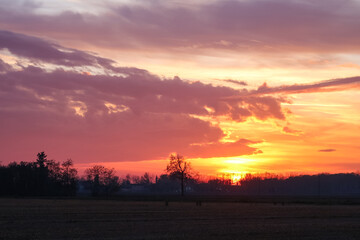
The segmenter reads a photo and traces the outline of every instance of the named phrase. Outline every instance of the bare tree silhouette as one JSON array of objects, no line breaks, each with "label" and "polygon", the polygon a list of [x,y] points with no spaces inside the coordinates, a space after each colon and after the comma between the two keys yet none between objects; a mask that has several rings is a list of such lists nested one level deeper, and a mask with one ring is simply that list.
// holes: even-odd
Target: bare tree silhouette
[{"label": "bare tree silhouette", "polygon": [[94,166],[89,168],[85,170],[86,178],[93,195],[95,196],[100,194],[104,194],[108,195],[113,193],[117,191],[120,187],[119,177],[115,175],[115,170],[113,169],[109,169],[101,165],[96,165]]},{"label": "bare tree silhouette", "polygon": [[192,177],[192,168],[190,162],[186,161],[184,157],[178,154],[171,154],[169,157],[169,163],[167,166],[166,170],[169,175],[176,178],[180,180],[181,184],[181,196],[184,196],[185,188],[185,181]]}]

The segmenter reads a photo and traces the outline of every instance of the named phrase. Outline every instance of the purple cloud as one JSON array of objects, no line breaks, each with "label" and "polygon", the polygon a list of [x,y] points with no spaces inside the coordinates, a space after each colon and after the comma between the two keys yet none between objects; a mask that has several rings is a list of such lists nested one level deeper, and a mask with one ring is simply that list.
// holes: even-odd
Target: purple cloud
[{"label": "purple cloud", "polygon": [[[356,89],[360,88],[360,77],[356,76],[356,77],[343,78],[337,79],[326,80],[315,83],[302,84],[286,85],[279,86],[273,87],[268,86],[266,82],[255,90],[249,91],[243,91],[243,96],[233,96],[228,98],[240,101],[245,97],[249,97],[254,96],[252,97],[261,96],[264,98],[268,95],[279,94],[285,94],[283,95],[290,94],[306,93],[321,92],[328,92],[345,90],[350,89]],[[282,102],[286,102],[286,98],[279,101]],[[278,116],[282,115],[279,111]]]},{"label": "purple cloud", "polygon": [[65,48],[61,46],[39,38],[11,32],[7,31],[0,31],[0,49],[8,49],[11,53],[20,57],[25,57],[30,59],[33,61],[39,60],[44,62],[67,66],[94,66],[99,65],[106,68],[110,67],[113,62],[111,60],[93,56],[87,53],[73,49]]},{"label": "purple cloud", "polygon": [[360,7],[358,1],[352,0],[340,3],[334,0],[325,1],[310,1],[306,0],[296,1],[276,0],[268,1],[263,0],[241,1],[232,0],[228,1],[213,1],[204,3],[199,6],[194,4],[185,6],[158,1],[154,1],[150,4],[144,1],[139,4],[115,4],[103,5],[104,10],[97,14],[66,11],[51,15],[38,13],[36,4],[30,9],[21,5],[13,8],[7,7],[11,0],[6,0],[0,9],[0,28],[47,36],[64,41],[85,41],[89,44],[107,48],[160,49],[188,49],[192,52],[197,49],[220,48],[240,52],[248,51],[259,52],[311,52],[326,53],[349,52],[353,53],[359,51],[360,34],[358,30],[360,25],[358,14]]},{"label": "purple cloud", "polygon": [[268,94],[285,93],[289,94],[294,93],[302,93],[321,92],[340,91],[338,90],[353,88],[360,88],[360,77],[350,77],[348,78],[344,78],[327,80],[315,83],[304,84],[286,85],[281,86],[277,87],[270,87],[265,83],[256,90],[251,92],[251,94],[261,94],[259,95]]},{"label": "purple cloud", "polygon": [[6,72],[11,70],[12,69],[11,65],[6,63],[1,59],[0,60],[0,73],[2,72]]}]

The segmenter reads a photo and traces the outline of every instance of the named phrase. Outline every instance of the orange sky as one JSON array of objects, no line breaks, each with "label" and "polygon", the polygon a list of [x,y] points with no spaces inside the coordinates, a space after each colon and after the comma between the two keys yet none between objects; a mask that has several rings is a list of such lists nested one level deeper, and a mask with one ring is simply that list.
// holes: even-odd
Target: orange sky
[{"label": "orange sky", "polygon": [[199,1],[178,2],[174,1],[104,1],[27,1],[7,0],[0,7],[0,117],[0,139],[3,165],[11,161],[34,160],[37,151],[46,151],[49,157],[61,161],[71,157],[80,171],[96,163],[115,168],[120,175],[149,173],[158,174],[164,173],[169,153],[178,152],[191,160],[194,168],[203,176],[218,176],[225,173],[230,174],[260,173],[295,174],[327,172],[355,172],[360,170],[360,93],[360,66],[359,1],[316,3],[307,0],[295,1],[276,0],[271,2],[261,0]]}]

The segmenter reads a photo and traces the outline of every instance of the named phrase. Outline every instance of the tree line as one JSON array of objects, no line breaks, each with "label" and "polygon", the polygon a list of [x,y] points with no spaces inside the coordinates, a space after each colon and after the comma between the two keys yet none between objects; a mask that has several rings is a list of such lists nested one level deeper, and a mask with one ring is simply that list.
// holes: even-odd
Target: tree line
[{"label": "tree line", "polygon": [[[120,179],[116,174],[115,169],[110,169],[100,165],[95,165],[85,170],[85,175],[79,178],[77,169],[74,166],[72,159],[68,159],[63,162],[59,162],[48,159],[45,152],[38,152],[35,162],[27,162],[21,161],[20,163],[14,162],[10,163],[6,166],[0,165],[0,196],[72,196],[86,192],[94,196],[105,195],[111,195],[119,192],[120,188],[127,189],[134,185],[141,185],[149,188],[151,186],[158,191],[171,191],[177,183],[175,182],[179,180],[181,184],[181,195],[184,195],[185,187],[185,183],[189,182],[191,177],[190,172],[191,168],[190,164],[181,155],[171,155],[169,164],[167,168],[167,174],[155,178],[156,182],[152,179],[149,173],[145,173],[142,177],[127,175],[124,179]],[[153,187],[157,183],[157,188]]]},{"label": "tree line", "polygon": [[23,161],[19,163],[13,162],[5,166],[0,166],[0,195],[7,195],[32,196],[72,196],[76,194],[78,180],[77,171],[74,167],[72,159],[68,159],[62,163],[47,159],[47,155],[43,152],[39,152],[34,162],[25,162]]},{"label": "tree line", "polygon": [[228,178],[217,178],[206,181],[200,181],[197,173],[193,170],[189,161],[179,154],[171,154],[164,174],[154,177],[147,173],[142,176],[132,176],[128,174],[125,178],[121,179],[117,176],[115,170],[99,165],[95,165],[85,170],[84,175],[80,177],[71,159],[61,162],[48,159],[44,152],[38,152],[35,162],[12,162],[6,166],[0,165],[0,196],[64,196],[87,195],[98,196],[120,194],[177,194],[182,196],[186,193],[190,194],[265,195],[307,195],[311,196],[350,195],[360,195],[360,177],[359,173],[335,174],[301,175],[286,178],[275,175],[254,175],[248,174],[235,184]]}]

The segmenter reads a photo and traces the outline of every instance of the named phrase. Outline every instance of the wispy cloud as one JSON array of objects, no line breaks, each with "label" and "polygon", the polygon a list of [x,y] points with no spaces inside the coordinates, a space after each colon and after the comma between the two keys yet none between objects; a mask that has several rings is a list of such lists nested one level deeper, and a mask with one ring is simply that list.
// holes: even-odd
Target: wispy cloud
[{"label": "wispy cloud", "polygon": [[[356,76],[357,77],[353,77],[337,79],[326,80],[314,83],[303,84],[285,85],[272,87],[265,83],[263,84],[255,90],[248,91],[246,90],[242,91],[242,96],[233,96],[227,98],[231,99],[242,99],[246,96],[263,96],[270,95],[268,96],[279,94],[298,94],[303,93],[326,92],[330,92],[346,90],[351,89],[360,89],[360,77]],[[283,100],[285,104],[290,104],[285,102],[287,100]],[[326,105],[321,106],[327,106]]]},{"label": "wispy cloud", "polygon": [[313,83],[305,84],[285,85],[277,87],[270,87],[265,83],[256,90],[251,92],[250,94],[272,94],[283,93],[288,94],[303,93],[320,92],[324,92],[339,91],[352,88],[360,88],[360,77],[350,77],[348,78],[334,79]]},{"label": "wispy cloud", "polygon": [[321,149],[317,151],[321,152],[333,152],[337,150],[335,149]]},{"label": "wispy cloud", "polygon": [[282,131],[287,134],[298,136],[302,134],[303,132],[299,130],[293,129],[287,126],[283,127]]},{"label": "wispy cloud", "polygon": [[245,81],[241,81],[230,79],[226,79],[221,81],[231,83],[242,86],[247,86],[248,85]]}]

